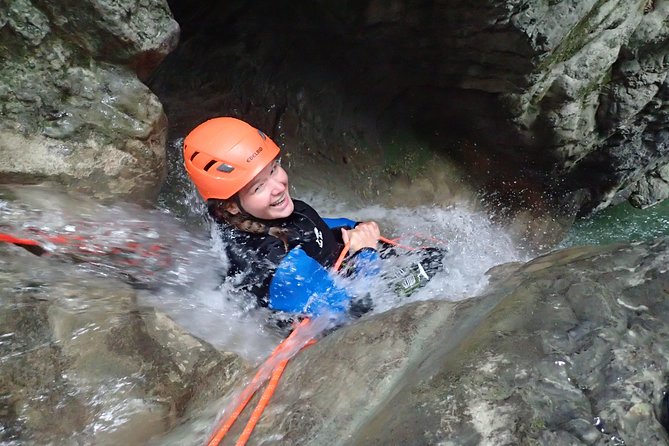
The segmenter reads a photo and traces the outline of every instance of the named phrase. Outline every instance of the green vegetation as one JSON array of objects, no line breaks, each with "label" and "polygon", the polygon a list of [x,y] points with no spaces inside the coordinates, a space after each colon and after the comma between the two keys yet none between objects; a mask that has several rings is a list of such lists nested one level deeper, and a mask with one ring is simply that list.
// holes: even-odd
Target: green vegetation
[{"label": "green vegetation", "polygon": [[565,61],[569,59],[582,49],[587,41],[590,34],[596,27],[598,23],[594,23],[594,19],[602,6],[608,2],[608,0],[598,0],[587,14],[577,23],[554,51],[544,59],[541,62],[538,67],[538,71],[544,71],[552,66]]},{"label": "green vegetation", "polygon": [[537,432],[542,431],[546,429],[546,425],[544,420],[535,418],[531,420],[530,425],[530,429]]}]

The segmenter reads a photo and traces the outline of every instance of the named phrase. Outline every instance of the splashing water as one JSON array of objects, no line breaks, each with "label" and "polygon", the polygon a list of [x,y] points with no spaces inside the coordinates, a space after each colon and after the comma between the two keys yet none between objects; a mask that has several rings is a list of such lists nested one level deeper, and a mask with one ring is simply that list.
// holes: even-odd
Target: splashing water
[{"label": "splashing water", "polygon": [[[492,223],[484,214],[455,206],[446,208],[432,207],[387,209],[376,206],[355,208],[314,193],[307,195],[306,200],[324,217],[347,217],[359,221],[374,220],[378,222],[385,237],[392,238],[401,236],[403,243],[417,246],[426,242],[425,237],[442,241],[448,251],[443,260],[443,269],[425,286],[409,297],[400,297],[391,290],[380,276],[372,284],[361,282],[357,284],[372,293],[374,304],[373,314],[389,310],[413,301],[429,299],[461,300],[479,293],[487,284],[485,273],[489,268],[502,263],[521,260],[523,256],[507,233]],[[267,323],[268,310],[252,308],[256,298],[241,295],[227,283],[215,290],[208,286],[197,286],[191,289],[189,302],[179,301],[178,295],[173,296],[172,314],[176,311],[182,313],[179,321],[195,334],[224,349],[235,352],[259,364],[281,340],[286,333],[275,333]],[[227,398],[221,407],[216,425],[223,422],[244,397],[250,387],[253,391],[264,381],[253,379],[242,389]],[[212,249],[217,252],[222,263],[226,263],[223,242],[212,229]],[[308,337],[317,337],[320,331],[328,327],[321,322],[313,325]],[[266,378],[275,362],[271,360],[258,370]],[[356,284],[342,278],[341,282],[355,291]],[[201,205],[195,202],[193,210],[201,209]],[[391,269],[396,266],[391,262],[387,267]],[[399,257],[411,257],[408,253]]]},{"label": "splashing water", "polygon": [[[334,209],[336,214],[321,210],[321,215],[329,217],[343,216],[359,221],[373,220],[379,224],[383,236],[393,239],[400,236],[402,244],[415,247],[422,246],[434,246],[440,248],[446,248],[447,252],[443,260],[443,271],[437,273],[427,285],[408,297],[400,297],[390,289],[382,278],[373,285],[374,314],[414,301],[430,299],[445,299],[454,301],[474,296],[487,285],[486,271],[496,265],[514,261],[525,260],[519,248],[515,246],[510,235],[490,221],[485,214],[469,210],[465,207],[452,206],[444,208],[433,206],[388,209],[376,206],[359,209],[347,209],[343,204],[335,204],[317,196],[310,196],[310,202],[317,210]],[[383,267],[384,270],[391,270],[396,267],[391,259],[387,259],[388,265]],[[411,257],[411,253],[405,252],[401,255],[409,259],[403,259],[398,263],[406,263]]]},{"label": "splashing water", "polygon": [[179,285],[195,281],[195,274],[211,255],[209,240],[190,233],[165,211],[147,210],[128,204],[109,206],[83,201],[72,203],[55,198],[45,201],[39,200],[39,189],[33,190],[17,188],[20,192],[18,200],[5,200],[0,193],[0,230],[13,236],[38,242],[54,260],[77,264],[79,268],[98,275],[118,277],[142,287],[155,287],[167,285]]},{"label": "splashing water", "polygon": [[[452,206],[447,208],[433,207],[387,209],[377,206],[354,208],[314,192],[302,195],[323,217],[345,217],[360,221],[374,220],[379,223],[383,235],[389,238],[401,237],[404,243],[416,245],[433,242],[424,239],[436,239],[448,249],[443,261],[443,271],[437,273],[427,285],[408,297],[400,297],[389,288],[381,277],[372,283],[359,283],[358,286],[371,290],[374,307],[372,313],[379,313],[417,300],[436,299],[459,300],[476,295],[487,285],[486,270],[501,263],[523,260],[523,255],[506,232],[492,223],[484,213],[469,210],[465,207]],[[241,293],[227,283],[219,284],[224,280],[220,275],[215,282],[193,284],[186,293],[175,289],[161,292],[161,307],[193,333],[222,349],[235,352],[248,359],[260,362],[286,333],[275,330],[267,320],[270,314],[269,310],[255,308],[255,298]],[[221,271],[225,269],[226,260],[223,245],[215,230],[211,229],[212,249],[220,259]],[[191,208],[186,210],[188,218],[194,218],[203,208],[201,200],[191,200]],[[344,286],[352,287],[355,295],[355,283],[340,278]],[[193,198],[192,184],[187,189],[180,192]],[[387,259],[387,270],[396,267],[392,259]],[[400,257],[411,257],[407,252]],[[178,200],[183,207],[185,200]]]},{"label": "splashing water", "polygon": [[[14,235],[35,239],[46,246],[54,257],[76,264],[81,270],[122,278],[136,286],[141,303],[153,306],[165,312],[188,331],[220,349],[234,352],[254,362],[261,361],[286,334],[267,321],[271,314],[270,310],[255,308],[255,298],[241,293],[224,280],[227,262],[221,240],[203,217],[203,203],[194,197],[195,190],[189,182],[179,187],[179,209],[147,210],[127,204],[111,206],[79,202],[73,207],[53,200],[40,201],[30,197],[12,201],[0,199],[0,209],[4,230],[10,228]],[[501,263],[522,260],[522,255],[508,234],[494,224],[482,213],[456,206],[387,209],[377,206],[355,208],[313,192],[306,195],[307,201],[322,215],[328,217],[346,217],[359,221],[373,220],[378,222],[386,238],[402,237],[402,243],[413,245],[424,244],[426,238],[439,240],[448,249],[443,261],[443,271],[438,272],[427,285],[408,297],[400,297],[389,288],[382,277],[370,285],[375,314],[413,301],[429,299],[459,300],[478,294],[488,282],[484,272]],[[69,240],[66,244],[55,241],[58,236]],[[388,259],[387,268],[395,268],[393,260]],[[184,220],[192,229],[186,231]],[[408,252],[400,257],[411,258]]]},{"label": "splashing water", "polygon": [[[409,244],[418,244],[422,242],[417,234],[444,241],[448,252],[443,260],[444,268],[427,285],[408,297],[400,298],[380,279],[374,283],[358,284],[372,287],[374,314],[414,301],[434,298],[439,299],[458,300],[475,295],[487,285],[486,271],[492,267],[502,263],[528,259],[514,243],[508,233],[491,222],[487,215],[481,212],[469,210],[467,206],[404,208],[388,209],[377,206],[356,209],[344,202],[337,201],[326,191],[311,190],[295,193],[294,187],[290,195],[308,202],[324,217],[345,217],[359,221],[374,220],[379,223],[383,236],[390,238],[400,237]],[[177,294],[172,296],[172,310],[183,314],[177,319],[190,330],[217,346],[257,360],[263,358],[284,334],[275,332],[266,322],[269,314],[267,310],[253,308],[256,298],[240,296],[239,292],[225,284],[217,289],[209,285],[199,285],[189,290],[189,299],[180,301]],[[201,221],[205,208],[194,187],[183,172],[181,144],[183,140],[177,139],[171,142],[169,149],[172,168],[161,197],[161,205],[169,208],[188,221]],[[224,247],[212,229],[212,249],[225,264]],[[385,266],[389,269],[396,267],[390,260]],[[344,283],[350,287],[356,284]]]},{"label": "splashing water", "polygon": [[[202,216],[203,206],[199,198],[179,201],[184,216],[175,209],[148,210],[127,204],[104,206],[97,203],[57,196],[52,189],[48,193],[31,188],[18,188],[4,195],[0,188],[0,231],[36,240],[46,247],[50,258],[39,272],[39,281],[18,282],[22,288],[10,292],[18,294],[30,291],[27,287],[51,282],[76,284],[72,290],[82,290],[89,275],[125,280],[136,289],[122,296],[137,296],[138,304],[161,310],[187,331],[220,349],[236,353],[248,361],[261,363],[286,334],[267,322],[272,312],[255,307],[255,298],[242,294],[223,279],[227,264],[221,239]],[[423,288],[409,297],[400,298],[380,279],[371,287],[375,314],[416,300],[435,299],[459,300],[478,294],[486,285],[485,271],[497,264],[521,259],[521,254],[507,234],[496,226],[483,214],[456,206],[446,208],[434,207],[386,209],[376,206],[357,208],[314,193],[305,199],[324,216],[379,221],[384,236],[391,238],[401,236],[406,244],[421,243],[420,233],[444,241],[449,251],[443,260],[444,268]],[[103,407],[83,430],[89,435],[121,431],[132,413],[146,411],[151,402],[120,399],[126,392],[119,390],[138,385],[143,379],[141,375],[128,377],[107,377],[76,390],[89,405]],[[108,321],[112,310],[105,310],[105,299],[109,299],[112,309],[118,305],[115,291],[118,281],[105,281],[103,286],[96,282],[88,300],[82,302],[80,295],[72,299],[71,308],[83,325],[59,342],[81,348],[88,338],[115,325]],[[11,342],[13,351],[24,354],[11,332],[0,340],[0,346]],[[118,307],[118,318],[130,317],[126,307]],[[194,197],[189,183],[182,192],[187,197]],[[0,304],[13,306],[16,299],[6,298]],[[20,305],[35,305],[36,299],[27,299]]]}]

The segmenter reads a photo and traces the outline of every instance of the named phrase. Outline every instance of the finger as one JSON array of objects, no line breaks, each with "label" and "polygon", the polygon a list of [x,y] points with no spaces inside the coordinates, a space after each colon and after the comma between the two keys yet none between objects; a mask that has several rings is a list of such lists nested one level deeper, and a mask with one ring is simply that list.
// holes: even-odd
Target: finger
[{"label": "finger", "polygon": [[342,234],[342,239],[345,245],[350,243],[350,238],[347,230],[342,228],[341,230]]}]

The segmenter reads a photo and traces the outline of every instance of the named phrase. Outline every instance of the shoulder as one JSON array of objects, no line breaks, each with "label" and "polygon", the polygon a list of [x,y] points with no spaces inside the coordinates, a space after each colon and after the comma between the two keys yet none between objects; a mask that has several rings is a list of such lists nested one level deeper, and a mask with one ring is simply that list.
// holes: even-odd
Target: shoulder
[{"label": "shoulder", "polygon": [[255,253],[263,255],[275,255],[273,256],[285,255],[286,251],[285,247],[282,241],[275,237],[265,234],[257,234],[244,232],[228,225],[221,225],[221,233],[222,239],[228,248],[232,248],[238,251],[252,251]]},{"label": "shoulder", "polygon": [[294,200],[294,208],[292,220],[295,221],[300,219],[300,217],[306,218],[317,226],[326,226],[322,218],[315,209],[306,203],[302,201],[298,200]]}]

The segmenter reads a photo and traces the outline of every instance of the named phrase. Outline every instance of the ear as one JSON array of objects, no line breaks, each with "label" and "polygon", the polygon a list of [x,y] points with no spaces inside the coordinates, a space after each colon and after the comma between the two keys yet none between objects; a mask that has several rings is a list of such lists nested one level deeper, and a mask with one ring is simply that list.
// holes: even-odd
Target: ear
[{"label": "ear", "polygon": [[231,201],[226,204],[225,209],[226,211],[232,215],[236,215],[240,213],[240,209],[236,202]]}]

